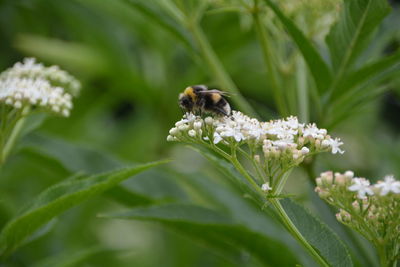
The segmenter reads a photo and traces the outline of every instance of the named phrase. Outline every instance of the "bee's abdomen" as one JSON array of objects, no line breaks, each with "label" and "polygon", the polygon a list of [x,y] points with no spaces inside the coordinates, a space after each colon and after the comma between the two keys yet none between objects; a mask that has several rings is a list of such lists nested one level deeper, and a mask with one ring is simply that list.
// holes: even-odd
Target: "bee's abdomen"
[{"label": "bee's abdomen", "polygon": [[205,97],[205,103],[204,108],[206,111],[210,111],[220,115],[230,115],[231,111],[231,109],[228,102],[219,94],[213,93],[214,94],[210,94]]}]

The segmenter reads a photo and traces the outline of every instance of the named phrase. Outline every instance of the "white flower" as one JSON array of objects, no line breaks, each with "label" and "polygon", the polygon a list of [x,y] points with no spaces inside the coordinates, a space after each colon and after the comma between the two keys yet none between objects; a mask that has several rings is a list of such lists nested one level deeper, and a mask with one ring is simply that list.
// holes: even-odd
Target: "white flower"
[{"label": "white flower", "polygon": [[272,186],[271,188],[268,182],[266,183],[264,183],[261,187],[262,191],[267,192],[271,190],[272,190]]},{"label": "white flower", "polygon": [[362,199],[366,198],[366,195],[372,195],[374,194],[371,188],[370,187],[370,182],[364,178],[356,178],[352,179],[352,185],[348,187],[349,190],[354,192],[357,191],[358,193],[358,198]]},{"label": "white flower", "polygon": [[303,127],[303,125],[298,123],[298,118],[293,116],[291,116],[286,119],[286,125],[291,128],[294,129],[298,129],[299,127]]},{"label": "white flower", "polygon": [[340,146],[343,145],[343,142],[340,141],[340,138],[336,138],[334,139],[330,139],[331,141],[332,154],[334,154],[338,153],[342,154],[346,151],[340,149]]},{"label": "white flower", "polygon": [[214,144],[218,144],[219,142],[223,140],[221,136],[216,132],[214,132],[213,141]]},{"label": "white flower", "polygon": [[[173,129],[170,133],[177,140],[184,141],[185,135],[179,134],[182,132],[187,132],[189,136],[202,138],[200,140],[212,142],[215,144],[223,143],[228,146],[236,143],[249,145],[250,149],[257,153],[257,150],[261,148],[267,161],[279,159],[289,166],[293,164],[298,165],[305,159],[308,154],[327,151],[328,146],[333,153],[343,153],[339,146],[343,143],[338,139],[333,139],[328,136],[326,129],[318,129],[315,124],[310,124],[306,125],[298,122],[297,118],[292,116],[281,120],[273,120],[266,122],[261,122],[255,118],[251,118],[238,111],[232,111],[232,116],[225,116],[207,117],[204,119],[191,113],[186,113],[181,120],[175,124],[177,130]],[[207,135],[212,138],[206,139]],[[320,146],[323,141],[324,146]]]},{"label": "white flower", "polygon": [[345,177],[352,178],[354,177],[354,172],[349,170],[345,172],[344,175]]},{"label": "white flower", "polygon": [[206,117],[204,120],[205,123],[209,125],[212,125],[213,123],[213,118],[211,117]]},{"label": "white flower", "polygon": [[68,116],[72,107],[72,96],[76,96],[79,92],[80,86],[79,82],[67,73],[59,69],[57,66],[45,67],[41,64],[35,62],[34,58],[28,58],[22,63],[17,63],[11,68],[5,71],[0,74],[0,101],[15,108],[19,109],[25,106],[30,106],[35,105],[64,116]]},{"label": "white flower", "polygon": [[174,127],[170,129],[169,134],[173,136],[177,135],[179,133],[179,129],[175,127]]},{"label": "white flower", "polygon": [[400,193],[400,181],[395,180],[394,176],[393,175],[389,175],[384,178],[384,181],[378,181],[377,185],[376,183],[375,186],[376,188],[380,188],[381,189],[380,194],[382,196],[384,196],[391,192],[398,194]]},{"label": "white flower", "polygon": [[296,146],[297,145],[293,143],[293,140],[287,139],[281,139],[283,140],[272,141],[272,144],[278,148],[278,149],[283,150],[284,150],[288,148],[295,148]]},{"label": "white flower", "polygon": [[198,121],[194,122],[193,126],[195,130],[201,129],[202,125],[202,122],[201,121]]},{"label": "white flower", "polygon": [[243,135],[240,131],[239,129],[235,128],[227,128],[223,132],[222,131],[220,135],[224,137],[233,137],[237,143],[245,139]]},{"label": "white flower", "polygon": [[310,152],[309,148],[305,147],[302,147],[301,149],[301,153],[304,155],[308,154]]},{"label": "white flower", "polygon": [[193,130],[189,130],[188,132],[189,136],[194,137],[196,136],[196,131],[192,129]]},{"label": "white flower", "polygon": [[341,145],[343,145],[343,141],[342,143],[339,138],[335,138],[335,139],[330,138],[322,141],[322,147],[330,147],[331,149],[332,154],[334,154],[338,153],[343,154],[345,151],[340,148]]},{"label": "white flower", "polygon": [[319,133],[319,129],[317,128],[315,124],[308,124],[304,130],[303,131],[303,136],[305,137],[309,137],[316,138]]}]

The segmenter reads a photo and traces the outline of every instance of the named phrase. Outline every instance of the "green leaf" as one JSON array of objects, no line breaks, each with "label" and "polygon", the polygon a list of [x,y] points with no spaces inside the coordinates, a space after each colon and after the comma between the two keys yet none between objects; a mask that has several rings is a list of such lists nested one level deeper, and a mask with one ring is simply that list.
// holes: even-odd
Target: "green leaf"
[{"label": "green leaf", "polygon": [[225,176],[220,179],[227,178],[236,189],[231,191],[224,188],[216,183],[210,181],[205,177],[192,177],[185,179],[185,183],[189,183],[189,185],[208,201],[212,201],[212,206],[218,206],[227,211],[234,220],[246,226],[247,228],[260,233],[270,238],[278,240],[287,248],[298,257],[300,262],[305,266],[313,266],[314,262],[286,230],[279,225],[275,212],[254,190],[248,185],[246,181],[234,168],[234,167],[223,159],[217,157],[205,148],[188,146],[201,154],[213,164],[219,172]]},{"label": "green leaf", "polygon": [[302,206],[289,199],[282,199],[280,202],[286,212],[292,221],[306,239],[331,266],[351,267],[353,264],[349,253],[346,247],[339,238],[327,225],[323,223]]},{"label": "green leaf", "polygon": [[27,54],[31,54],[51,62],[55,62],[71,69],[88,74],[97,73],[104,73],[107,66],[107,62],[98,50],[93,47],[87,46],[79,43],[62,41],[57,39],[50,38],[27,34],[19,34],[15,41],[15,46],[20,50]]},{"label": "green leaf", "polygon": [[148,18],[150,22],[155,23],[165,30],[170,33],[183,43],[187,47],[193,49],[193,45],[191,40],[187,33],[184,29],[165,14],[160,11],[155,9],[154,6],[150,4],[145,1],[131,0],[124,0],[128,5],[136,10]]},{"label": "green leaf", "polygon": [[236,184],[240,186],[241,189],[254,199],[259,202],[259,201],[263,202],[259,195],[249,184],[234,167],[225,160],[217,157],[208,150],[203,147],[199,146],[187,146],[200,154],[205,158],[211,162],[220,172],[224,174]]},{"label": "green leaf", "polygon": [[33,149],[38,152],[59,161],[66,169],[72,173],[79,172],[83,172],[91,174],[95,173],[104,172],[111,169],[122,167],[122,163],[108,154],[101,151],[96,150],[89,147],[76,144],[72,144],[60,139],[53,138],[50,136],[36,135],[32,135],[23,142],[24,147],[28,149]]},{"label": "green leaf", "polygon": [[[162,224],[209,245],[215,247],[222,252],[229,253],[239,260],[240,249],[244,249],[256,257],[267,266],[294,266],[297,262],[288,249],[279,242],[247,228],[243,225],[237,223],[230,217],[223,213],[199,206],[187,204],[165,204],[163,205],[153,206],[146,208],[137,208],[123,213],[104,215],[105,217],[127,219],[151,221],[161,222]],[[275,251],[285,252],[285,258]]]},{"label": "green leaf", "polygon": [[390,11],[390,7],[387,0],[345,0],[343,8],[338,21],[332,28],[326,39],[326,41],[329,47],[332,64],[337,73],[344,73],[347,68],[352,65],[364,49],[370,40],[371,35],[376,28]]},{"label": "green leaf", "polygon": [[[42,135],[34,134],[25,139],[23,143],[25,152],[29,152],[34,154],[44,156],[49,159],[48,165],[54,165],[59,162],[70,174],[78,172],[82,173],[93,174],[128,165],[129,164],[113,156],[108,153],[86,145],[82,145],[69,142],[47,135]],[[125,182],[124,185],[118,185],[106,192],[106,196],[124,205],[130,206],[145,205],[155,202],[166,200],[181,199],[187,198],[186,194],[178,187],[171,174],[154,170],[150,170],[146,175],[140,175],[136,178]]]},{"label": "green leaf", "polygon": [[319,91],[321,95],[328,87],[332,80],[332,75],[330,70],[328,66],[311,42],[304,34],[294,23],[294,22],[285,15],[279,8],[279,7],[270,0],[263,0],[269,6],[286,29],[288,33],[291,37],[298,47],[304,58],[307,64]]},{"label": "green leaf", "polygon": [[391,74],[400,71],[400,50],[392,55],[386,57],[364,66],[356,71],[352,72],[344,77],[341,81],[337,87],[337,90],[333,93],[332,98],[336,98],[343,94],[347,93],[356,89],[356,87],[365,85],[369,85],[373,82],[379,81]]},{"label": "green leaf", "polygon": [[8,255],[17,248],[35,231],[53,218],[65,211],[81,203],[85,200],[96,195],[100,194],[134,175],[165,162],[166,161],[160,161],[132,167],[129,167],[106,173],[90,176],[84,179],[69,179],[50,187],[45,190],[35,199],[18,215],[6,225],[0,235],[0,253],[3,257]]},{"label": "green leaf", "polygon": [[83,249],[73,252],[69,251],[63,253],[59,255],[51,256],[33,265],[33,267],[70,267],[79,266],[85,261],[89,258],[101,253],[110,252],[106,249],[101,247],[92,247]]}]

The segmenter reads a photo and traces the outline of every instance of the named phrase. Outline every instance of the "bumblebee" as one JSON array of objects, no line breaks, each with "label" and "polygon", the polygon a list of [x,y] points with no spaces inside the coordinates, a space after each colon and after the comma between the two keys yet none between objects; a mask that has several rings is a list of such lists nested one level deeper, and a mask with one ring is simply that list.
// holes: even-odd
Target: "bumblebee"
[{"label": "bumblebee", "polygon": [[179,105],[183,110],[195,113],[195,114],[212,113],[219,115],[229,116],[231,113],[231,108],[227,100],[223,97],[227,93],[214,89],[209,89],[204,85],[193,85],[195,86],[190,86],[185,89],[184,92],[179,95]]}]

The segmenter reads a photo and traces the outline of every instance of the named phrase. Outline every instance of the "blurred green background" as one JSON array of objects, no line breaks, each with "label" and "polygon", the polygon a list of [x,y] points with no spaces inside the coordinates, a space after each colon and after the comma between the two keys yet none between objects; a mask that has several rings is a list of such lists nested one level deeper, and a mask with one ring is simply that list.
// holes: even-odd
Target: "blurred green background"
[{"label": "blurred green background", "polygon": [[[197,49],[196,42],[186,29],[167,16],[160,1],[86,0],[1,0],[0,5],[0,71],[4,70],[25,57],[34,57],[48,65],[55,64],[70,72],[82,82],[83,88],[69,119],[49,117],[32,133],[25,137],[3,171],[0,181],[0,225],[4,224],[17,210],[44,189],[78,171],[97,172],[106,170],[124,162],[145,162],[165,158],[175,159],[167,168],[148,172],[133,180],[124,185],[142,196],[156,201],[194,203],[215,208],[216,204],[207,194],[195,186],[193,181],[204,180],[210,186],[215,183],[228,192],[235,190],[205,159],[181,145],[165,142],[168,131],[182,114],[177,104],[177,96],[187,85],[200,84],[219,86]],[[222,253],[200,240],[189,238],[178,231],[163,227],[158,223],[112,220],[95,217],[100,213],[123,210],[124,207],[106,197],[97,197],[67,212],[58,218],[44,235],[21,248],[9,261],[9,266],[54,266],[63,264],[73,266],[259,266],[245,251],[233,258]],[[395,77],[388,82],[390,89],[364,106],[334,129],[334,135],[342,138],[346,152],[344,156],[324,155],[317,160],[316,172],[331,169],[339,171],[351,169],[358,175],[376,179],[390,173],[400,177],[400,79]],[[235,7],[239,1],[211,1],[211,7],[218,11],[205,13],[201,25],[214,50],[242,94],[264,120],[278,118],[279,114],[266,78],[262,54],[250,17],[223,9],[225,4]],[[399,7],[393,2],[394,9],[379,29],[377,37],[384,53],[391,53],[399,47],[400,35],[398,31],[400,16]],[[299,199],[305,202],[310,199],[312,188],[304,172],[300,169],[291,176],[288,190],[300,195]],[[312,10],[317,18],[327,10],[312,1],[315,9],[308,9],[304,0],[297,9]],[[298,19],[295,11],[290,14],[293,1],[283,1],[282,5],[293,19]],[[309,25],[315,25],[315,20],[298,24],[307,32]],[[322,30],[316,30],[318,34],[312,36],[317,43],[321,41]],[[288,37],[282,31],[273,34],[280,34],[283,41],[288,42]],[[313,122],[313,104],[310,98],[310,118]],[[332,226],[337,228],[332,215],[328,213]],[[288,76],[294,70],[288,66]]]}]

